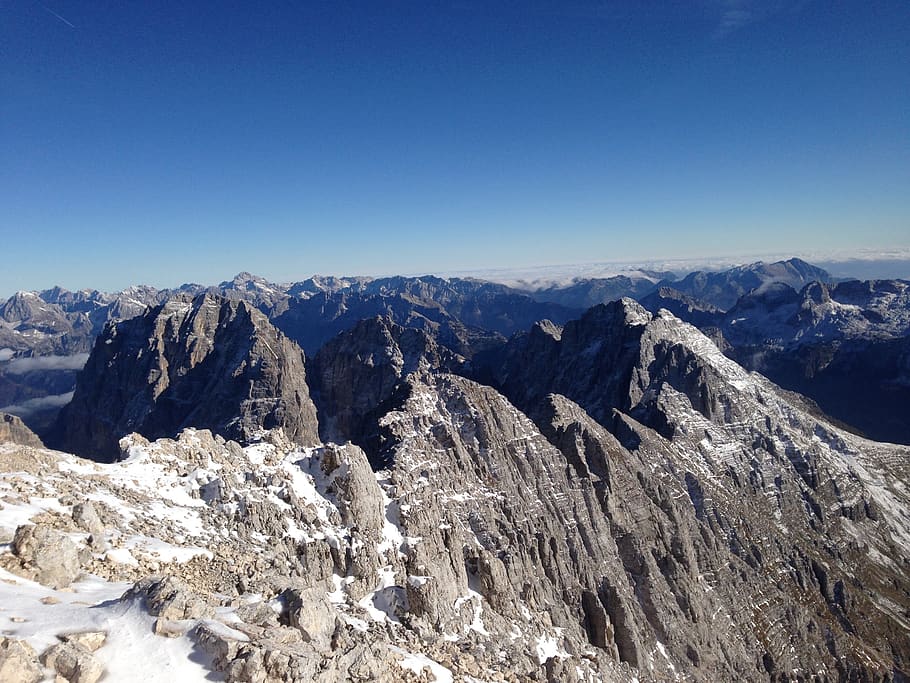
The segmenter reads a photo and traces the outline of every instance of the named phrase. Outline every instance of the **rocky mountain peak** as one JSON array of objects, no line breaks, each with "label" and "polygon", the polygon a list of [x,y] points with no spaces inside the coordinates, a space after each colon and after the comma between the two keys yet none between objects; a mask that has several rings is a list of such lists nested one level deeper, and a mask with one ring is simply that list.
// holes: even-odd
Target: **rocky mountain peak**
[{"label": "rocky mountain peak", "polygon": [[795,257],[773,265],[781,265],[788,271],[796,275],[804,281],[818,281],[825,282],[830,281],[831,277],[830,273],[799,258]]},{"label": "rocky mountain peak", "polygon": [[258,287],[270,287],[269,282],[264,278],[245,271],[243,271],[234,276],[232,280],[221,283],[220,287],[227,289],[255,289]]},{"label": "rocky mountain peak", "polygon": [[799,293],[787,283],[779,282],[772,282],[743,296],[731,311],[731,316],[735,316],[735,311],[758,306],[771,308],[796,302],[799,298]]},{"label": "rocky mountain peak", "polygon": [[823,304],[831,301],[831,293],[827,284],[820,282],[812,282],[805,287],[801,292],[802,308],[808,310],[814,306]]},{"label": "rocky mountain peak", "polygon": [[354,327],[331,340],[317,353],[310,364],[311,380],[320,413],[328,417],[320,424],[324,439],[344,442],[349,440],[364,448],[371,456],[375,456],[376,420],[382,410],[390,410],[390,402],[400,401],[408,390],[404,380],[410,375],[459,367],[464,360],[438,343],[422,330],[399,326],[383,315],[359,321]]},{"label": "rocky mountain peak", "polygon": [[542,326],[536,326],[531,333],[516,336],[498,353],[487,360],[487,367],[478,371],[480,377],[486,369],[494,382],[519,408],[527,409],[552,392],[566,395],[582,404],[595,419],[606,419],[613,407],[627,407],[629,380],[639,353],[639,341],[652,315],[634,300],[624,299],[592,307],[579,319],[567,322],[558,336],[550,333]]},{"label": "rocky mountain peak", "polygon": [[281,426],[292,440],[305,444],[317,441],[316,415],[306,384],[303,351],[271,325],[265,316],[244,301],[229,300],[209,292],[193,297],[180,293],[135,319],[108,325],[98,339],[77,384],[72,403],[64,409],[58,422],[67,446],[75,452],[99,459],[109,459],[119,455],[118,440],[133,430],[151,438],[173,435],[185,426],[201,426],[233,439],[248,440],[262,429]]},{"label": "rocky mountain peak", "polygon": [[55,286],[49,289],[41,291],[39,295],[41,299],[49,303],[59,303],[72,298],[73,293],[66,289],[60,286]]},{"label": "rocky mountain peak", "polygon": [[651,319],[651,313],[635,300],[624,297],[616,301],[592,307],[581,317],[585,325],[592,325],[597,327],[622,325],[637,326],[646,325]]},{"label": "rocky mountain peak", "polygon": [[831,278],[829,273],[798,259],[770,263],[757,262],[718,272],[698,271],[691,273],[681,280],[666,284],[684,293],[711,304],[723,311],[730,310],[742,296],[755,290],[759,290],[775,282],[785,283],[798,291],[812,281],[828,282]]},{"label": "rocky mountain peak", "polygon": [[36,293],[27,291],[18,291],[0,306],[0,318],[8,322],[19,322],[40,315],[41,308],[47,305]]},{"label": "rocky mountain peak", "polygon": [[562,327],[549,320],[544,319],[535,323],[532,327],[529,334],[533,337],[535,336],[539,336],[544,339],[559,341],[562,334]]}]

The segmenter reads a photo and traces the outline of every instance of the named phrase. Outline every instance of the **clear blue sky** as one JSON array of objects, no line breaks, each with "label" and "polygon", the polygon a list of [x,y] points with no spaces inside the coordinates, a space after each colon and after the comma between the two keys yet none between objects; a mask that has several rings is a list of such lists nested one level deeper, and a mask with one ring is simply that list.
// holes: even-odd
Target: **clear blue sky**
[{"label": "clear blue sky", "polygon": [[378,274],[733,253],[910,245],[910,2],[892,1],[681,0],[677,2],[639,2],[454,0],[450,2],[103,2],[5,0],[0,9],[0,294],[54,285],[116,289],[131,283],[217,282],[245,269],[277,280],[300,279],[313,273]]}]

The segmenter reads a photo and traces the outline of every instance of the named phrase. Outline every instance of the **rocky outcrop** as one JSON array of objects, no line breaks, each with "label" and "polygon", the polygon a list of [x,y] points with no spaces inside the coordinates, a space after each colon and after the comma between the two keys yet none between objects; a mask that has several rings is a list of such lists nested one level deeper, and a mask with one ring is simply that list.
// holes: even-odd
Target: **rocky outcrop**
[{"label": "rocky outcrop", "polygon": [[45,666],[53,671],[69,683],[96,683],[104,674],[104,667],[93,655],[89,649],[75,641],[58,643],[41,654],[41,660]]},{"label": "rocky outcrop", "polygon": [[4,413],[0,413],[0,443],[11,443],[38,448],[43,448],[43,444],[38,436],[33,433],[18,417]]},{"label": "rocky outcrop", "polygon": [[37,683],[44,678],[44,669],[38,660],[38,656],[34,649],[26,641],[0,636],[0,680],[10,683]]},{"label": "rocky outcrop", "polygon": [[567,323],[561,330],[547,322],[536,324],[527,334],[515,337],[499,354],[484,359],[490,369],[478,368],[478,374],[483,376],[489,373],[492,383],[499,388],[520,408],[528,410],[551,393],[566,394],[583,405],[588,413],[599,420],[608,420],[614,408],[625,409],[629,407],[628,386],[639,352],[639,338],[652,315],[629,298],[611,303],[593,307],[579,319]]},{"label": "rocky outcrop", "polygon": [[141,600],[149,614],[165,621],[180,621],[190,619],[198,619],[213,616],[213,608],[200,596],[193,591],[182,581],[172,576],[150,576],[136,583],[123,597],[128,600]]},{"label": "rocky outcrop", "polygon": [[55,588],[63,588],[68,586],[81,574],[81,566],[78,548],[66,535],[44,524],[18,526],[12,544],[13,553],[21,564],[21,571],[39,583]]},{"label": "rocky outcrop", "polygon": [[341,442],[352,441],[376,458],[380,449],[380,435],[376,426],[379,417],[390,409],[390,401],[400,400],[400,393],[407,390],[402,382],[408,374],[420,370],[455,368],[464,360],[437,343],[423,331],[399,326],[387,318],[375,317],[360,322],[353,329],[341,334],[323,347],[313,360],[310,369],[315,398],[323,417],[321,429],[324,440]]},{"label": "rocky outcrop", "polygon": [[[699,327],[703,332],[720,324],[724,316],[723,312],[711,304],[699,300],[694,297],[674,289],[670,286],[661,286],[646,296],[638,299],[639,303],[654,315],[661,309],[668,310],[678,317]],[[778,285],[771,285],[772,289]],[[789,288],[788,285],[780,285]]]},{"label": "rocky outcrop", "polygon": [[273,327],[264,316],[244,302],[228,301],[207,293],[192,299],[181,295],[135,319],[109,326],[98,340],[80,377],[73,400],[60,415],[56,442],[87,457],[111,460],[119,455],[118,439],[134,430],[151,438],[175,434],[185,426],[205,427],[230,438],[247,440],[261,430],[280,426],[291,439],[304,445],[317,442],[316,412],[308,393],[303,352]]}]

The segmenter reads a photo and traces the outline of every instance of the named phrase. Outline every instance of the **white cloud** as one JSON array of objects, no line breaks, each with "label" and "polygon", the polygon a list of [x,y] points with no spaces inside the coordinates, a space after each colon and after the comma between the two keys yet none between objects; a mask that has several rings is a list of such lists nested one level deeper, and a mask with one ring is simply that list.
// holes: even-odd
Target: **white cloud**
[{"label": "white cloud", "polygon": [[761,261],[770,263],[796,257],[829,270],[834,275],[841,275],[831,267],[863,263],[868,263],[868,273],[863,278],[909,277],[904,273],[910,260],[910,248],[897,247],[884,249],[822,249],[810,251],[800,250],[785,252],[752,253],[686,258],[655,258],[626,261],[574,263],[507,268],[474,269],[456,270],[438,273],[441,277],[474,277],[521,288],[534,289],[551,286],[566,286],[579,279],[590,278],[604,278],[620,275],[631,277],[646,276],[642,271],[670,271],[681,277],[695,270],[717,271]]},{"label": "white cloud", "polygon": [[74,392],[69,392],[64,394],[54,395],[32,399],[19,404],[14,404],[0,408],[0,412],[11,414],[19,417],[23,417],[42,410],[57,408],[61,408],[70,402],[72,399]]},{"label": "white cloud", "polygon": [[717,31],[719,36],[723,36],[732,33],[755,20],[756,14],[754,3],[750,0],[721,0],[721,17],[720,24]]},{"label": "white cloud", "polygon": [[81,353],[68,356],[42,356],[18,358],[9,361],[8,365],[2,366],[5,371],[10,374],[23,374],[37,370],[79,370],[83,368],[88,358],[89,353]]}]

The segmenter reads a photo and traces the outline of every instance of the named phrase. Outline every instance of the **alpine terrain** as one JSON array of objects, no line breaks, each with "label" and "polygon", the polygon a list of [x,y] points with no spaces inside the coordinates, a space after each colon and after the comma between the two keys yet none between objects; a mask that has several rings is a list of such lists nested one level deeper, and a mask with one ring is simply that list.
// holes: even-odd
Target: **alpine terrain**
[{"label": "alpine terrain", "polygon": [[0,602],[0,681],[388,681],[710,682],[725,681],[907,681],[910,677],[910,324],[910,283],[901,280],[835,282],[822,269],[794,260],[677,277],[668,272],[523,290],[470,278],[319,278],[279,285],[245,273],[214,287],[187,285],[171,291],[137,286],[117,294],[54,290],[16,293],[0,311]]}]

